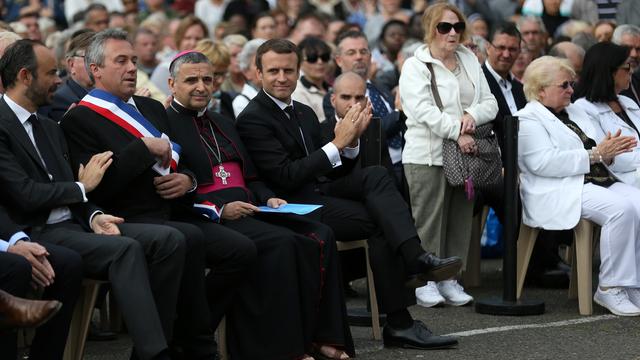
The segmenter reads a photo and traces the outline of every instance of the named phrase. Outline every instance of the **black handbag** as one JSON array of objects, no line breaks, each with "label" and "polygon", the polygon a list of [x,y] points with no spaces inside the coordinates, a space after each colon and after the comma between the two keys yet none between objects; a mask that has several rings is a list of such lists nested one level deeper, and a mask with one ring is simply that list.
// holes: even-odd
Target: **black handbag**
[{"label": "black handbag", "polygon": [[[449,139],[443,139],[443,146],[442,150],[443,162],[443,168],[446,179],[451,186],[464,186],[468,199],[473,199],[475,189],[487,189],[496,187],[501,183],[502,169],[502,165],[500,151],[496,136],[493,130],[493,123],[488,123],[477,127],[473,136],[477,146],[477,154],[464,154],[459,147],[457,142]],[[431,90],[438,108],[443,112],[443,105],[438,91],[433,67],[431,63],[426,63],[431,75]]]}]

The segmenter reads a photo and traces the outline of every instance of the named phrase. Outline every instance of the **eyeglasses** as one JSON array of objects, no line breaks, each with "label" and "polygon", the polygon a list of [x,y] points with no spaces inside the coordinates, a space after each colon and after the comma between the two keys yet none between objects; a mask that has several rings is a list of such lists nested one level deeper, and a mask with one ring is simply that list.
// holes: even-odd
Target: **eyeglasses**
[{"label": "eyeglasses", "polygon": [[439,33],[444,35],[449,33],[453,28],[456,34],[458,34],[464,31],[466,27],[466,23],[464,22],[458,22],[454,24],[452,23],[445,22],[441,22],[436,25],[436,28]]},{"label": "eyeglasses", "polygon": [[507,47],[502,45],[498,46],[493,44],[494,43],[490,43],[492,47],[500,53],[504,53],[502,52],[509,50],[507,51],[511,54],[517,54],[519,51],[520,53],[520,48],[512,47]]},{"label": "eyeglasses", "polygon": [[310,63],[315,63],[320,59],[325,63],[330,62],[328,61],[332,58],[330,53],[324,53],[319,55],[317,54],[307,54],[305,57],[305,61],[309,62]]},{"label": "eyeglasses", "polygon": [[564,81],[564,82],[558,85],[555,85],[565,90],[566,90],[570,87],[573,89],[575,86],[575,82],[573,81]]}]

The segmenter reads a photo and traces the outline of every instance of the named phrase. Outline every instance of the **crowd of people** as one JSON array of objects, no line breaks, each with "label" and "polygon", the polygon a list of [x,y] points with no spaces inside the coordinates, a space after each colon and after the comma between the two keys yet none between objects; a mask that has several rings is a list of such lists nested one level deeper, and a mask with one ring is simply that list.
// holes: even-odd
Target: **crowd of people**
[{"label": "crowd of people", "polygon": [[[479,128],[494,130],[501,153],[508,152],[503,139],[506,122],[519,120],[520,220],[526,225],[543,229],[530,271],[535,279],[551,274],[569,280],[557,249],[581,217],[601,226],[599,283],[593,300],[618,316],[640,316],[640,20],[631,9],[635,0],[420,1],[384,0],[244,0],[104,1],[68,0],[44,2],[8,2],[2,5],[0,28],[0,311],[0,352],[9,359],[17,357],[15,327],[40,325],[30,347],[30,359],[61,359],[83,277],[107,280],[133,343],[132,359],[217,359],[214,332],[225,316],[230,358],[281,360],[346,359],[356,356],[344,298],[358,295],[349,282],[363,276],[364,262],[360,252],[337,252],[336,243],[367,239],[379,307],[388,317],[383,333],[384,346],[423,349],[451,348],[459,344],[455,337],[436,335],[407,311],[410,306],[467,305],[474,300],[459,280],[468,258],[473,214],[486,204],[504,220],[502,187],[475,188],[471,178],[464,186],[451,185],[445,173],[444,144],[451,144],[465,156],[480,156],[476,135]],[[379,154],[367,154],[360,141],[373,123],[380,128]],[[306,215],[287,212],[290,203],[322,205]],[[36,291],[44,301],[18,299]]]}]

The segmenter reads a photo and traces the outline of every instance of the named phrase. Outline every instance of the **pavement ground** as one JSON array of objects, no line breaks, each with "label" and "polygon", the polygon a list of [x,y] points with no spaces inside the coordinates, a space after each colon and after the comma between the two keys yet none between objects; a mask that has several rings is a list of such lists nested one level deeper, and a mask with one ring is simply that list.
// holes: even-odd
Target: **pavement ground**
[{"label": "pavement ground", "polygon": [[[470,359],[474,360],[495,359],[619,359],[640,360],[640,317],[625,318],[612,315],[606,310],[594,303],[594,313],[590,316],[579,316],[577,300],[568,300],[566,289],[525,288],[523,298],[545,301],[546,312],[541,316],[518,317],[483,315],[475,312],[473,306],[426,308],[414,305],[410,310],[414,317],[423,321],[437,334],[452,334],[459,337],[460,345],[455,349],[426,351],[383,348],[382,341],[373,341],[370,327],[351,327],[356,346],[357,358],[367,360],[395,360],[424,359],[435,360]],[[126,335],[122,333],[117,340],[109,342],[88,342],[84,359],[97,360],[124,360],[129,358],[131,343]],[[477,299],[502,296],[501,260],[482,260],[482,283],[480,287],[467,289],[469,293]],[[363,307],[365,303],[364,282],[356,282],[354,287],[361,293],[360,298],[348,300],[348,307]]]}]

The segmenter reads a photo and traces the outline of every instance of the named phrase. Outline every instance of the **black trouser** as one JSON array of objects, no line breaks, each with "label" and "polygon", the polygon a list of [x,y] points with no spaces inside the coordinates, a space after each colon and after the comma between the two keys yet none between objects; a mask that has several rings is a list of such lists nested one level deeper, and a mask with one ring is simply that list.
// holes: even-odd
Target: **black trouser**
[{"label": "black trouser", "polygon": [[[47,257],[55,273],[55,278],[53,284],[45,288],[42,299],[61,301],[63,305],[60,311],[46,323],[38,328],[32,343],[30,353],[30,358],[35,360],[42,359],[53,360],[62,359],[65,347],[74,306],[79,294],[82,280],[82,260],[76,252],[65,248],[49,244],[43,244],[50,255]],[[10,253],[0,252],[0,289],[19,297],[26,297],[30,287],[32,270],[30,263],[22,256]],[[0,353],[3,359],[15,359],[17,340],[15,331],[0,333]]]},{"label": "black trouser", "polygon": [[176,303],[185,256],[185,245],[184,236],[177,230],[167,226],[144,224],[119,224],[121,236],[100,235],[86,232],[80,225],[69,222],[65,222],[53,225],[47,225],[39,236],[38,241],[52,243],[72,249],[79,253],[83,260],[83,272],[85,277],[109,280],[115,297],[134,345],[134,354],[141,359],[164,358],[168,349],[165,333],[170,336],[172,323],[175,316]]},{"label": "black trouser", "polygon": [[321,185],[319,193],[292,200],[323,205],[318,214],[319,220],[332,228],[338,241],[350,241],[368,239],[370,258],[379,305],[382,312],[391,313],[415,304],[415,296],[413,292],[405,288],[404,284],[407,276],[403,260],[398,252],[399,247],[407,240],[418,237],[407,203],[403,199],[387,170],[382,167],[374,166],[361,169],[356,167],[348,175],[329,183]]}]

